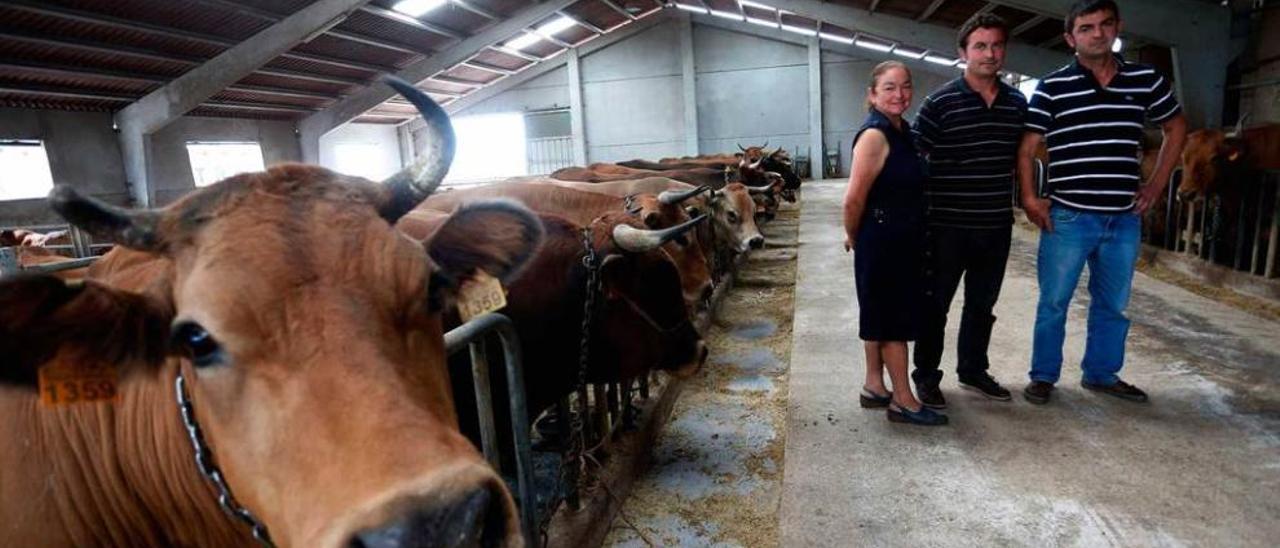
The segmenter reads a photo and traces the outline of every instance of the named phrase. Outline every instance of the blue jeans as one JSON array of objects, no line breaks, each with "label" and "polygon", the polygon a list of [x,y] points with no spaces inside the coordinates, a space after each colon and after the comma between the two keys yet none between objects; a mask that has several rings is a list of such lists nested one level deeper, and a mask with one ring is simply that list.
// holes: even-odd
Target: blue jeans
[{"label": "blue jeans", "polygon": [[1091,301],[1088,313],[1086,348],[1082,363],[1083,381],[1094,384],[1111,385],[1118,380],[1117,372],[1123,367],[1125,342],[1130,323],[1124,314],[1129,299],[1133,274],[1140,244],[1140,217],[1134,213],[1106,214],[1084,212],[1053,204],[1050,215],[1053,222],[1053,232],[1041,232],[1038,255],[1038,279],[1040,294],[1034,330],[1030,377],[1034,381],[1056,383],[1059,379],[1063,358],[1063,346],[1069,305],[1085,263],[1090,267],[1089,290]]}]

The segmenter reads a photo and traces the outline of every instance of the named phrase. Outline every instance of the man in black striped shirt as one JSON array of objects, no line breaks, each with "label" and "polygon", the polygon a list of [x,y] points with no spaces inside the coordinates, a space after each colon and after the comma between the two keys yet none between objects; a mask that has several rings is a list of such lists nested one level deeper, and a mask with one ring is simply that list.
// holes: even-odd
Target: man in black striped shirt
[{"label": "man in black striped shirt", "polygon": [[1013,176],[1018,144],[1024,129],[1027,103],[1021,92],[1000,80],[1008,34],[1006,22],[998,16],[984,13],[971,18],[960,30],[957,43],[961,59],[966,62],[963,75],[931,94],[922,104],[914,127],[920,152],[927,157],[929,172],[925,190],[928,203],[926,263],[926,305],[920,338],[916,341],[913,377],[921,404],[934,408],[945,408],[945,400],[938,386],[943,375],[939,368],[943,349],[947,312],[963,276],[965,293],[957,350],[957,376],[960,385],[1002,402],[1010,400],[1010,394],[989,375],[988,347],[995,319],[992,312],[1001,288],[1010,247],[1013,195]]},{"label": "man in black striped shirt", "polygon": [[[1090,305],[1081,385],[1085,388],[1134,401],[1147,401],[1145,392],[1119,379],[1129,321],[1124,315],[1139,247],[1140,215],[1162,194],[1185,140],[1186,123],[1168,80],[1149,66],[1127,62],[1111,52],[1121,27],[1119,11],[1113,0],[1081,0],[1072,7],[1065,20],[1065,39],[1076,51],[1076,61],[1044,77],[1031,97],[1025,134],[1020,145],[1019,168],[1023,207],[1029,220],[1041,227],[1038,261],[1039,302],[1035,322],[1030,381],[1023,394],[1030,403],[1047,403],[1060,374],[1068,306],[1085,264],[1089,266]],[[1144,119],[1161,125],[1164,137],[1152,179],[1141,184],[1138,155]],[[1032,159],[1041,142],[1046,140],[1048,155],[1048,200],[1041,200],[1035,190],[1031,172]]]}]

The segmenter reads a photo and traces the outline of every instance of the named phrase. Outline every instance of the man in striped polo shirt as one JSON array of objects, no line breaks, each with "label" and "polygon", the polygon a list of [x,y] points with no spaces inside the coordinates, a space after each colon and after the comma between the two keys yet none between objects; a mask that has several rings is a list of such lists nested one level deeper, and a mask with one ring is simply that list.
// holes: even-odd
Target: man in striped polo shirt
[{"label": "man in striped polo shirt", "polygon": [[[1139,247],[1141,214],[1160,197],[1181,152],[1187,125],[1168,81],[1149,66],[1126,62],[1111,51],[1121,27],[1119,10],[1113,0],[1082,0],[1073,5],[1065,20],[1065,40],[1076,52],[1076,61],[1044,77],[1031,98],[1026,129],[1019,151],[1019,175],[1022,191],[1022,205],[1029,220],[1042,228],[1038,256],[1039,303],[1036,316],[1029,383],[1023,393],[1031,403],[1047,403],[1060,374],[1068,306],[1085,264],[1089,266],[1090,305],[1081,385],[1085,388],[1133,401],[1147,401],[1146,393],[1119,378],[1129,323],[1125,313]],[[1161,126],[1164,136],[1156,167],[1149,181],[1140,181],[1139,147],[1145,119]],[[1048,140],[1048,200],[1040,199],[1031,176],[1032,160],[1042,140]]]},{"label": "man in striped polo shirt", "polygon": [[1010,247],[1015,163],[1018,144],[1024,130],[1027,102],[1022,93],[998,78],[1004,62],[1008,31],[1004,19],[985,12],[972,18],[961,27],[957,42],[959,55],[966,64],[963,75],[938,89],[923,102],[915,123],[918,149],[928,158],[929,174],[925,188],[928,204],[926,262],[926,295],[921,334],[915,345],[913,380],[921,403],[935,409],[947,406],[939,387],[943,373],[939,370],[949,307],[963,276],[965,289],[958,341],[956,372],[960,386],[1000,401],[1010,401],[1010,394],[989,375],[988,347],[995,318],[992,312],[1001,288]]}]

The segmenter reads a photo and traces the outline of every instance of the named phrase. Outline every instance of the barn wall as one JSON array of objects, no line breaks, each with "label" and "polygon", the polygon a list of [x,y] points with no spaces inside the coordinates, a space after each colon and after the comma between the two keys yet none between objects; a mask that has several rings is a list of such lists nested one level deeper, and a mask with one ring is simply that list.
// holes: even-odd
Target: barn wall
[{"label": "barn wall", "polygon": [[155,204],[163,206],[195,188],[186,145],[187,141],[257,141],[261,147],[265,166],[301,160],[301,152],[292,122],[285,122],[195,117],[183,117],[153,135],[151,151],[149,155],[149,179],[153,187]]},{"label": "barn wall", "polygon": [[[784,146],[794,153],[809,153],[809,124],[808,55],[806,47],[693,23],[699,150],[704,153],[734,151],[738,145],[769,143],[769,147]],[[683,155],[685,135],[678,20],[657,26],[581,59],[584,120],[589,162],[596,162]],[[829,148],[841,147],[843,175],[848,173],[850,140],[865,116],[862,106],[870,68],[883,57],[854,57],[823,51],[822,61],[824,137]],[[563,108],[569,104],[567,70],[562,67],[462,111],[459,115]],[[952,77],[916,69],[917,100]]]},{"label": "barn wall", "polygon": [[[1242,76],[1242,85],[1267,83],[1269,84],[1241,91],[1241,112],[1250,114],[1248,125],[1280,123],[1280,84],[1276,84],[1280,79],[1280,10],[1270,9],[1261,12],[1261,20],[1255,31],[1257,43],[1252,55],[1256,69]],[[1236,120],[1227,120],[1228,124]]]},{"label": "barn wall", "polygon": [[[115,203],[125,203],[128,197],[122,159],[116,135],[112,129],[112,116],[108,113],[92,113],[0,108],[0,139],[39,139],[43,141],[49,159],[52,178],[55,184],[70,184],[88,193]],[[62,221],[48,208],[43,199],[0,202],[0,225],[55,223]]]},{"label": "barn wall", "polygon": [[[382,180],[400,170],[402,166],[400,146],[396,126],[388,124],[346,124],[321,137],[319,145],[319,159],[321,165],[340,172],[364,177],[373,180]],[[358,165],[352,166],[353,159],[345,159],[346,165],[339,164],[340,160],[337,156],[337,147],[348,144],[373,146],[372,154],[353,160]]]}]

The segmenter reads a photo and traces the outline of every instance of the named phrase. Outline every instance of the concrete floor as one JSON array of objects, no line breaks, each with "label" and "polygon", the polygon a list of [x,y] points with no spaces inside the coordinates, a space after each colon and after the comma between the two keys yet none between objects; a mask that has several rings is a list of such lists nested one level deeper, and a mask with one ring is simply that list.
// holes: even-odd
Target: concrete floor
[{"label": "concrete floor", "polygon": [[[1028,405],[1018,393],[1025,384],[1036,301],[1034,232],[1017,229],[991,349],[992,373],[1016,394],[1013,403],[990,402],[957,388],[952,368],[943,382],[952,424],[938,429],[887,423],[883,411],[860,410],[855,397],[863,377],[863,352],[856,336],[857,308],[853,287],[852,256],[843,252],[840,213],[844,181],[829,180],[805,185],[801,223],[783,491],[779,514],[782,546],[939,546],[958,545],[1277,546],[1280,537],[1280,326],[1138,274],[1129,313],[1132,323],[1123,378],[1149,391],[1150,404],[1135,404],[1084,391],[1078,387],[1088,293],[1078,292],[1070,315],[1063,376],[1050,406]],[[954,343],[960,304],[958,296],[951,315],[944,367],[954,367]]]}]

